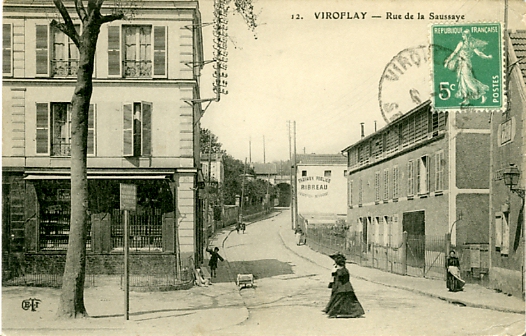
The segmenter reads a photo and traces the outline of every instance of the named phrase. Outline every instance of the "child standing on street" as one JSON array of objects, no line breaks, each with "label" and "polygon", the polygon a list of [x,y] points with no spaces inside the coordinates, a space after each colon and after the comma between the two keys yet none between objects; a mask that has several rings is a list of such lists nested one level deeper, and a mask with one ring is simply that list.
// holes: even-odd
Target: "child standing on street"
[{"label": "child standing on street", "polygon": [[216,277],[216,272],[218,261],[218,259],[222,261],[224,261],[224,260],[219,254],[219,248],[217,247],[216,246],[213,250],[208,248],[207,247],[206,251],[211,254],[209,265],[211,271],[211,275],[212,277]]}]

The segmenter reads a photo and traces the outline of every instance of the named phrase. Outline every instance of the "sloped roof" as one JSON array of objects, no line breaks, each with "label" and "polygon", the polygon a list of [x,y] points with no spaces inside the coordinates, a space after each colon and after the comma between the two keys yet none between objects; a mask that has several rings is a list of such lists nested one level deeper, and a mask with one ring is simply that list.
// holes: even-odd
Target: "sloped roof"
[{"label": "sloped roof", "polygon": [[259,175],[265,174],[265,175],[269,174],[273,175],[277,175],[278,171],[277,170],[276,164],[272,163],[253,163],[253,168],[256,174]]},{"label": "sloped roof", "polygon": [[297,164],[304,165],[336,165],[347,164],[347,158],[340,154],[301,154],[297,156]]},{"label": "sloped roof", "polygon": [[526,30],[518,30],[509,34],[512,46],[515,53],[517,57],[519,63],[518,64],[520,68],[523,77],[526,82]]}]

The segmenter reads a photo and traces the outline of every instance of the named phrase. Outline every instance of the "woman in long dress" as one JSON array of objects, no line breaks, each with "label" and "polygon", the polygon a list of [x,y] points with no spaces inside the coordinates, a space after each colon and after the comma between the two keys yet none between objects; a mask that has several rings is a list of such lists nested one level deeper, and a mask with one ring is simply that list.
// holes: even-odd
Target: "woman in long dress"
[{"label": "woman in long dress", "polygon": [[324,312],[328,314],[330,318],[339,317],[344,317],[351,318],[360,317],[365,314],[364,310],[355,294],[354,290],[349,280],[349,273],[345,266],[346,257],[341,254],[335,254],[330,257],[335,261],[336,267],[336,271],[332,273],[334,281],[329,287],[332,287],[331,296],[329,302],[324,310]]},{"label": "woman in long dress", "polygon": [[446,262],[447,274],[446,284],[449,291],[453,292],[462,291],[464,286],[465,282],[460,276],[460,269],[459,271],[460,265],[459,260],[456,256],[456,251],[452,250],[449,257],[448,257]]},{"label": "woman in long dress", "polygon": [[475,78],[472,66],[472,62],[473,54],[475,54],[483,59],[491,59],[493,55],[486,55],[480,50],[487,45],[487,42],[472,37],[469,30],[464,30],[462,33],[462,41],[459,42],[456,48],[450,56],[445,60],[444,65],[447,68],[451,70],[456,70],[458,87],[455,96],[457,98],[463,99],[460,105],[468,105],[470,100],[474,100],[481,99],[482,105],[486,100],[486,93],[489,89],[488,85],[484,84]]}]

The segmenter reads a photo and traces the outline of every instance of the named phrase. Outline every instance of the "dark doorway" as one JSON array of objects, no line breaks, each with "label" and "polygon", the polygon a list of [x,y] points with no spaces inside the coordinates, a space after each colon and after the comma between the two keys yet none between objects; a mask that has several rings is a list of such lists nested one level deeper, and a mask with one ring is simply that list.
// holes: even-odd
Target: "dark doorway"
[{"label": "dark doorway", "polygon": [[403,213],[403,231],[408,233],[407,246],[407,262],[408,266],[424,268],[425,266],[425,211],[415,211],[413,212],[407,212]]}]

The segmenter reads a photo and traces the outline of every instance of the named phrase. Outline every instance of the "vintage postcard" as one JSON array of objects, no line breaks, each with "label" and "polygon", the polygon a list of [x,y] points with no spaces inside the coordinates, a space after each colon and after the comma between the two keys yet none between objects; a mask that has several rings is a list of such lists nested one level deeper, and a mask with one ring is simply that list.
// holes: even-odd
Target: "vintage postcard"
[{"label": "vintage postcard", "polygon": [[3,0],[2,165],[2,334],[15,335],[523,335],[525,331],[525,218],[526,2],[522,0],[179,0]]}]

